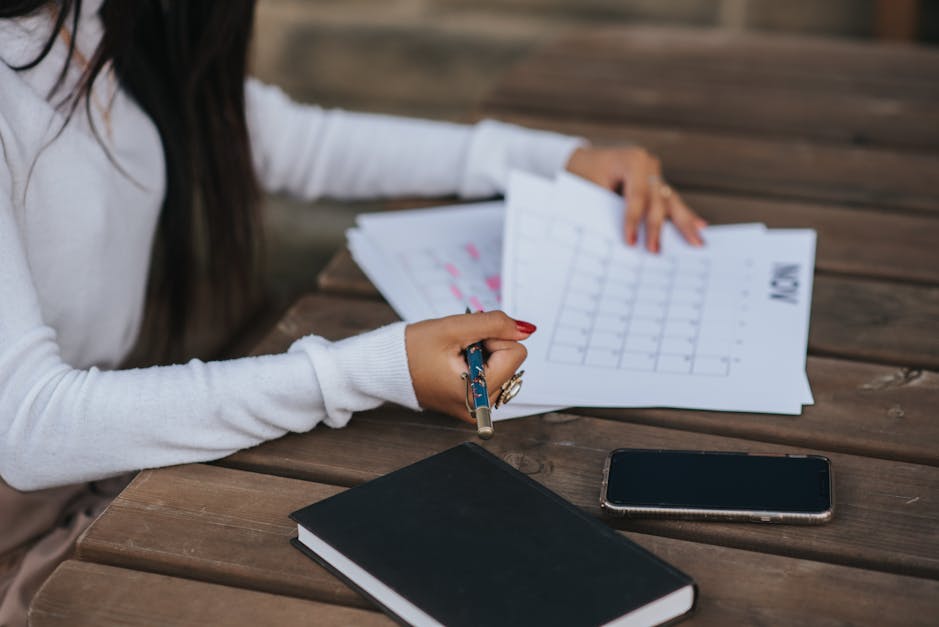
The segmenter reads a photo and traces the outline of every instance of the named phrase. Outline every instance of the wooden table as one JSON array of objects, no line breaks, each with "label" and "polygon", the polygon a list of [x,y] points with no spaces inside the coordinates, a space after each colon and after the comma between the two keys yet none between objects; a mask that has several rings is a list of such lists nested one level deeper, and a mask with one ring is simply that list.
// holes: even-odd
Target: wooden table
[{"label": "wooden table", "polygon": [[[622,532],[693,576],[700,585],[700,608],[688,624],[936,624],[939,610],[939,241],[939,51],[776,37],[644,29],[578,33],[550,45],[511,72],[484,104],[487,115],[583,135],[598,143],[636,141],[662,156],[670,179],[711,222],[762,221],[773,227],[813,227],[820,233],[807,369],[817,402],[798,417],[670,410],[571,410],[502,423],[485,447],[596,516],[599,474],[606,451],[618,446],[819,452],[833,460],[837,514],[832,524],[814,527],[662,521],[612,522]],[[445,417],[388,407],[358,415],[347,428],[292,435],[209,465],[195,465],[142,472],[79,542],[76,558],[59,567],[32,605],[32,623],[37,624],[389,624],[384,615],[287,543],[296,528],[286,515],[295,509],[475,437],[466,425]],[[342,251],[320,278],[320,291],[301,298],[258,348],[257,353],[275,353],[306,332],[337,339],[394,320],[396,316]]]}]

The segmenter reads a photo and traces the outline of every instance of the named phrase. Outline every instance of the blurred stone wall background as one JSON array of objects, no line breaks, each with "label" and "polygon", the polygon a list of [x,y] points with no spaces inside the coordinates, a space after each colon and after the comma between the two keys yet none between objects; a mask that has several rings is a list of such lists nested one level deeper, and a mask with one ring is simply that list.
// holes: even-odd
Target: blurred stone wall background
[{"label": "blurred stone wall background", "polygon": [[[875,32],[875,14],[885,5],[877,0],[258,0],[252,71],[265,81],[277,84],[298,100],[329,106],[457,120],[466,120],[477,102],[510,65],[542,42],[562,30],[597,25],[645,23],[751,31],[786,32],[869,39]],[[352,224],[356,212],[376,209],[377,203],[344,205],[326,200],[310,206],[276,197],[268,202],[268,278],[274,300],[284,304],[315,285],[315,274],[344,241],[344,230]],[[903,3],[913,0],[886,0]]]}]

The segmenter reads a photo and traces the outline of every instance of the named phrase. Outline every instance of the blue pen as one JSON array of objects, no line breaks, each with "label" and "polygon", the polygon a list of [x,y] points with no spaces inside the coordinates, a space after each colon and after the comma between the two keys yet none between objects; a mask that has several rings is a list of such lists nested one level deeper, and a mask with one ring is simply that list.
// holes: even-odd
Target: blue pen
[{"label": "blue pen", "polygon": [[[485,439],[492,437],[494,430],[492,424],[489,397],[484,370],[484,353],[482,343],[478,342],[469,345],[463,352],[468,366],[468,372],[462,375],[466,383],[467,388],[466,395],[466,405],[471,417],[475,418],[477,425],[477,433],[480,438]],[[465,313],[471,313],[468,307]]]}]

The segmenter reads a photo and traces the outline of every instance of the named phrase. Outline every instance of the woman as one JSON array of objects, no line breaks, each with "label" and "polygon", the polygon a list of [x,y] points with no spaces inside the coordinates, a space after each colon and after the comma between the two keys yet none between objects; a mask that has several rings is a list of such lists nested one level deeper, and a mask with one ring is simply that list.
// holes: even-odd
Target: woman
[{"label": "woman", "polygon": [[143,468],[215,459],[292,431],[308,431],[321,421],[334,428],[345,425],[352,413],[389,401],[467,418],[463,402],[461,346],[484,339],[491,354],[487,367],[492,390],[508,379],[526,356],[521,343],[535,327],[497,312],[390,326],[334,344],[313,336],[300,339],[283,355],[115,371],[138,336],[145,301],[166,303],[161,315],[177,340],[187,318],[193,276],[200,271],[217,289],[219,303],[231,303],[252,272],[260,190],[288,192],[300,197],[360,198],[401,194],[484,196],[502,192],[510,167],[551,176],[565,168],[627,195],[626,240],[635,245],[638,225],[645,220],[648,248],[657,250],[660,224],[670,217],[689,240],[698,244],[701,222],[663,182],[658,161],[640,148],[593,150],[577,139],[490,122],[467,126],[324,110],[292,104],[281,92],[244,77],[254,1],[93,0],[19,0],[0,3],[0,438],[0,625],[22,623],[30,596],[115,489],[101,481]]}]

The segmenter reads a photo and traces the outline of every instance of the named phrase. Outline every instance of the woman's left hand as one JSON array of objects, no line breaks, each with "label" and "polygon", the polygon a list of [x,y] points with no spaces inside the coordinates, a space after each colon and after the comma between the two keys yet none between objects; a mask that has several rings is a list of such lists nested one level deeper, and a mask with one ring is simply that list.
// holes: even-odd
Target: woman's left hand
[{"label": "woman's left hand", "polygon": [[678,193],[663,181],[660,160],[641,147],[605,148],[582,147],[574,151],[565,167],[568,171],[608,189],[623,194],[626,200],[626,211],[624,223],[624,238],[629,245],[636,245],[638,237],[639,225],[645,221],[646,248],[652,252],[659,252],[661,228],[666,219],[670,218],[688,242],[698,247],[703,244],[699,230],[708,224],[685,204]]}]

